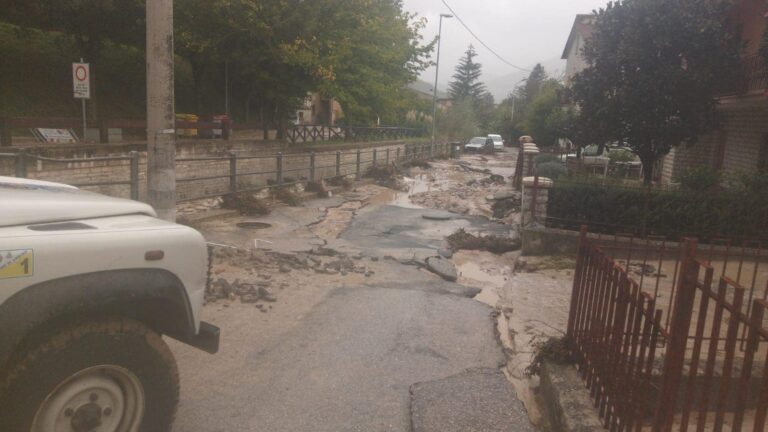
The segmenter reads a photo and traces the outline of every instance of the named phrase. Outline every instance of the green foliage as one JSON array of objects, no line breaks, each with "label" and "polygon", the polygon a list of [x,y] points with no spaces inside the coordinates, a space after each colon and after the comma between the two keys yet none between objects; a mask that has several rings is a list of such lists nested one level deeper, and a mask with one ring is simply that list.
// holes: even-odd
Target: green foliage
[{"label": "green foliage", "polygon": [[441,138],[450,141],[455,141],[466,142],[472,137],[480,135],[480,130],[473,104],[470,100],[461,100],[455,102],[451,107],[446,110],[439,110],[437,118],[437,130]]},{"label": "green foliage", "polygon": [[[230,87],[230,106],[235,117],[244,118],[251,110],[264,112],[267,122],[285,122],[289,112],[297,108],[309,91],[316,91],[341,102],[347,123],[364,124],[404,122],[406,114],[417,107],[404,105],[414,100],[405,95],[405,87],[428,66],[433,43],[425,43],[421,35],[425,21],[405,12],[400,0],[373,1],[369,0],[175,0],[175,44],[184,83],[176,92],[181,110],[206,114],[223,112],[223,86],[226,68]],[[97,76],[93,87],[100,101],[111,106],[130,104],[144,95],[144,0],[0,0],[1,21],[19,24],[22,33],[42,30],[51,35],[58,33],[67,46],[67,62],[83,57],[92,64],[92,77]],[[101,79],[111,50],[123,47],[136,50],[139,60],[119,79]],[[127,80],[131,97],[119,100],[112,97]],[[0,38],[0,52],[12,49],[8,38]],[[35,81],[29,87],[46,85],[34,72]],[[66,79],[68,67],[55,72]],[[8,82],[8,75],[1,69],[2,83]],[[135,106],[143,111],[143,102],[138,100]]]},{"label": "green foliage", "polygon": [[721,178],[720,172],[708,166],[701,166],[687,169],[676,178],[676,180],[680,185],[680,187],[684,190],[699,192],[713,191],[718,188]]},{"label": "green foliage", "polygon": [[559,162],[548,162],[537,164],[536,169],[536,174],[541,177],[546,177],[554,180],[568,175],[567,169],[563,163],[558,161]]},{"label": "green foliage", "polygon": [[538,155],[534,158],[534,162],[537,166],[538,165],[551,162],[561,162],[560,158],[558,155],[550,153],[543,153]]},{"label": "green foliage", "polygon": [[729,189],[735,190],[747,194],[752,194],[757,196],[761,196],[768,201],[768,172],[764,171],[752,171],[740,172],[731,173],[725,180]]},{"label": "green foliage", "polygon": [[489,133],[494,117],[494,98],[487,90],[485,86],[480,80],[482,73],[482,65],[473,59],[478,55],[471,44],[458,64],[455,68],[453,79],[449,84],[449,94],[455,103],[461,104],[464,101],[468,101],[471,105],[473,113],[472,118],[476,121],[477,127],[485,133]]},{"label": "green foliage", "polygon": [[487,91],[485,86],[479,79],[482,74],[482,65],[473,60],[478,55],[471,44],[458,64],[455,68],[455,72],[453,78],[449,85],[449,94],[455,100],[461,100],[469,98],[473,100],[478,99],[484,95]]},{"label": "green foliage", "polygon": [[642,160],[646,182],[650,182],[654,162],[669,152],[670,148],[684,142],[693,143],[716,124],[716,89],[739,70],[740,41],[737,32],[727,24],[730,2],[715,2],[676,0],[619,0],[598,11],[593,33],[583,52],[589,67],[574,78],[573,96],[580,109],[580,134],[586,142],[599,143],[615,141],[627,142]]},{"label": "green foliage", "polygon": [[635,161],[636,157],[634,154],[629,151],[621,149],[614,149],[607,152],[610,163],[625,162],[630,162]]},{"label": "green foliage", "polygon": [[687,235],[693,235],[705,239],[721,236],[744,238],[748,237],[763,238],[768,230],[768,197],[765,192],[757,194],[734,190],[722,190],[706,192],[683,190],[661,190],[620,186],[560,179],[550,190],[547,211],[549,216],[562,220],[558,224],[571,229],[578,229],[580,224],[589,224],[591,230],[609,233],[626,233],[658,235],[675,240]]},{"label": "green foliage", "polygon": [[[81,112],[80,102],[72,98],[71,63],[80,56],[77,45],[71,36],[56,32],[27,29],[0,22],[0,58],[14,59],[13,63],[0,61],[0,112],[10,116],[77,117]],[[108,118],[143,118],[145,111],[145,57],[143,51],[134,47],[106,42],[100,61],[98,84],[101,116]],[[176,90],[178,95],[183,95],[191,89],[191,77],[188,68],[183,59],[177,58],[176,67]],[[88,115],[95,121],[95,114],[89,101]],[[180,103],[180,111],[188,108]]]},{"label": "green foliage", "polygon": [[567,137],[570,130],[574,114],[572,109],[561,105],[558,92],[562,89],[562,85],[555,81],[548,81],[543,87],[538,95],[527,108],[524,123],[523,123],[526,134],[532,136],[537,143],[541,145],[548,146],[557,144],[559,138]]}]

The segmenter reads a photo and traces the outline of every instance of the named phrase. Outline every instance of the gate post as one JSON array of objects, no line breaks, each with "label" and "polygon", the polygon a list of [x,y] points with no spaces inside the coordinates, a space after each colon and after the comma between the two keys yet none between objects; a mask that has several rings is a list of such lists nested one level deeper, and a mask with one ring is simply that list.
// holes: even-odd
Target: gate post
[{"label": "gate post", "polygon": [[282,185],[283,183],[283,154],[280,152],[278,152],[276,158],[276,170],[277,184]]},{"label": "gate post", "polygon": [[237,156],[235,152],[229,152],[229,193],[234,195],[237,191]]},{"label": "gate post", "polygon": [[663,367],[662,385],[658,400],[658,406],[653,428],[653,432],[667,432],[672,429],[675,413],[678,394],[682,379],[686,348],[693,310],[699,271],[699,265],[695,260],[697,244],[696,239],[686,238],[683,247],[683,254],[677,288],[677,294],[672,311],[667,349]]},{"label": "gate post", "polygon": [[314,151],[312,151],[310,155],[310,169],[309,180],[312,182],[316,181],[315,180],[315,166],[316,156]]},{"label": "gate post", "polygon": [[27,178],[27,156],[26,151],[22,150],[17,153],[16,157],[15,172],[16,177],[21,178]]},{"label": "gate post", "polygon": [[359,180],[361,175],[361,152],[360,148],[358,148],[356,154],[356,180]]}]

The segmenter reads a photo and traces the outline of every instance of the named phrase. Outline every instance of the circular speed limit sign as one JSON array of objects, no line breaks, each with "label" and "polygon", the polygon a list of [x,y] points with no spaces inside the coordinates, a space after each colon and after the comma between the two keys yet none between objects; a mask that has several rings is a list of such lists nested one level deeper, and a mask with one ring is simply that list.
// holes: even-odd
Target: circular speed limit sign
[{"label": "circular speed limit sign", "polygon": [[72,63],[73,85],[73,89],[74,97],[80,99],[90,99],[89,63]]},{"label": "circular speed limit sign", "polygon": [[85,66],[83,65],[77,65],[75,71],[75,78],[79,81],[86,81],[88,77],[88,72]]}]

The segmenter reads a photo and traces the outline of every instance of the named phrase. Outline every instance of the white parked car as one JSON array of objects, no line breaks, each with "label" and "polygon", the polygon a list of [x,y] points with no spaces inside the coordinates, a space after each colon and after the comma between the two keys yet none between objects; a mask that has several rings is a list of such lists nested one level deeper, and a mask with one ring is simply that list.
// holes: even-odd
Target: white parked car
[{"label": "white parked car", "polygon": [[218,349],[220,329],[199,319],[210,274],[210,257],[203,235],[191,228],[158,219],[153,209],[144,203],[108,197],[62,184],[5,177],[0,177],[0,364],[0,428],[4,431],[166,431],[171,427],[179,396],[179,377],[175,360],[162,335],[214,354]]},{"label": "white parked car", "polygon": [[503,142],[501,135],[495,134],[489,134],[488,137],[489,138],[493,140],[493,144],[494,148],[495,151],[499,151],[503,150],[504,145]]}]

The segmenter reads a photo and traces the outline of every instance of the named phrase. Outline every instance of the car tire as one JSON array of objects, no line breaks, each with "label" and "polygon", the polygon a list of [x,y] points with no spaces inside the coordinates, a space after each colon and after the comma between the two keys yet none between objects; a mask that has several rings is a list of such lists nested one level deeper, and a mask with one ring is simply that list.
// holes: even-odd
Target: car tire
[{"label": "car tire", "polygon": [[158,334],[140,322],[121,318],[106,318],[59,327],[25,351],[0,382],[0,431],[42,431],[71,430],[62,424],[71,425],[74,430],[89,430],[90,424],[101,423],[100,430],[119,432],[135,430],[156,432],[169,431],[174,419],[179,397],[179,381],[177,365],[169,348]]}]

